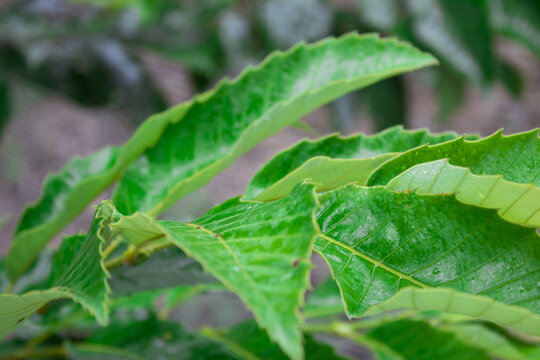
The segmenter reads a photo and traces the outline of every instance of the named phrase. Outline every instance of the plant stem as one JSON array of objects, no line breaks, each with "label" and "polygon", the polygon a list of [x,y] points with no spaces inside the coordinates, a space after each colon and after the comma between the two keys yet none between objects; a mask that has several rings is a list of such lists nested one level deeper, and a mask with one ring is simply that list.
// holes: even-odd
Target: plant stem
[{"label": "plant stem", "polygon": [[335,321],[323,323],[306,323],[302,325],[302,330],[306,332],[329,332],[339,334],[353,331],[371,329],[381,325],[390,321],[393,321],[408,317],[417,312],[413,310],[407,310],[399,313],[384,314],[375,318],[365,319],[361,319],[358,321],[349,322],[341,321]]},{"label": "plant stem", "polygon": [[110,255],[118,246],[123,240],[119,237],[117,237],[114,241],[112,241],[108,247],[104,250],[102,255],[103,259],[107,259]]},{"label": "plant stem", "polygon": [[145,242],[122,254],[109,260],[105,261],[105,267],[109,270],[120,266],[126,264],[133,264],[139,253],[143,252],[148,255],[171,246],[173,246],[173,244],[169,242],[164,243],[156,241],[164,237],[161,235],[150,239],[145,241]]}]

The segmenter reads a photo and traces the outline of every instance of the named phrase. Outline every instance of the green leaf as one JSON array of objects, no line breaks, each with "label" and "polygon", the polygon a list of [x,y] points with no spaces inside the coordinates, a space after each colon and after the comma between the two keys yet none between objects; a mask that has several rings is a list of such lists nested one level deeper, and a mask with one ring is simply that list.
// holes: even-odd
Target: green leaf
[{"label": "green leaf", "polygon": [[[201,263],[208,272],[217,278],[230,290],[235,291],[253,313],[258,322],[291,358],[297,359],[302,358],[301,335],[299,328],[299,308],[303,302],[304,293],[308,286],[308,276],[311,265],[310,259],[316,227],[313,218],[313,214],[317,206],[313,185],[297,185],[291,194],[281,200],[267,203],[245,202],[236,197],[216,207],[194,223],[187,224],[165,221],[156,221],[147,215],[138,213],[130,217],[130,221],[124,224],[141,224],[141,229],[147,229],[151,223],[154,229],[160,229],[167,242],[177,246]],[[129,231],[125,234],[121,233],[121,229],[117,224],[113,226],[116,236],[125,236],[129,242]],[[152,232],[147,235],[158,242],[163,241]]]},{"label": "green leaf", "polygon": [[444,159],[413,166],[387,183],[386,189],[394,191],[401,191],[414,190],[420,194],[450,194],[455,193],[457,199],[467,204],[474,205],[479,207],[498,210],[498,214],[507,221],[520,225],[540,228],[540,189],[533,184],[522,184],[505,181],[501,175],[474,175],[466,168],[451,165]]},{"label": "green leaf", "polygon": [[493,74],[493,58],[491,32],[489,26],[489,19],[486,1],[482,0],[471,1],[467,0],[412,0],[406,2],[412,21],[412,30],[416,38],[440,57],[441,62],[445,63],[477,84],[486,84],[491,81]]},{"label": "green leaf", "polygon": [[526,46],[537,55],[540,56],[540,25],[538,21],[540,17],[540,4],[535,0],[492,0],[488,2],[490,10],[490,17],[493,28],[498,32],[521,43]]},{"label": "green leaf", "polygon": [[401,356],[396,359],[418,360],[445,359],[476,360],[489,360],[490,358],[485,352],[469,345],[461,341],[451,333],[438,330],[426,322],[411,320],[401,320],[393,322],[389,322],[378,327],[366,334],[367,337],[385,345]]},{"label": "green leaf", "polygon": [[[254,360],[285,360],[289,358],[268,338],[267,334],[260,330],[255,321],[249,321],[222,331],[210,328],[202,328],[202,334],[218,342],[225,344],[233,353],[237,354],[240,358]],[[306,335],[304,346],[306,355],[306,359],[315,360],[344,360],[345,358],[338,355],[335,352],[330,346],[319,343],[312,336]]]},{"label": "green leaf", "polygon": [[166,124],[182,116],[189,107],[190,103],[185,103],[153,116],[146,120],[137,130],[130,140],[121,148],[105,148],[87,157],[75,158],[69,162],[63,170],[47,177],[44,183],[40,200],[25,210],[19,222],[7,260],[7,271],[11,281],[16,281],[32,263],[49,240],[74,218],[88,205],[90,201],[102,192],[121,175],[122,171],[147,147],[153,146],[161,134]]},{"label": "green leaf", "polygon": [[109,290],[107,282],[108,273],[103,264],[101,254],[105,244],[103,240],[111,236],[106,233],[109,223],[115,220],[113,213],[113,208],[107,201],[96,209],[94,220],[87,235],[77,235],[65,238],[55,256],[49,282],[51,287],[46,290],[35,290],[21,295],[9,294],[0,294],[0,338],[4,337],[37,310],[50,301],[62,298],[70,298],[79,303],[94,315],[101,324],[105,324],[108,319],[108,308],[107,304]]},{"label": "green leaf", "polygon": [[164,211],[181,197],[203,186],[215,175],[262,140],[293,124],[300,118],[316,108],[335,99],[348,92],[364,87],[388,77],[436,63],[435,58],[393,39],[381,39],[375,35],[363,35],[350,34],[337,39],[327,39],[312,45],[299,45],[284,53],[274,53],[257,68],[250,68],[233,81],[222,82],[215,90],[197,97],[182,119],[168,126],[159,142],[152,148],[148,150],[129,168],[114,192],[113,199],[119,211],[125,215],[140,211],[155,215]]},{"label": "green leaf", "polygon": [[321,206],[317,218],[322,233],[316,242],[315,248],[327,261],[340,288],[349,316],[362,316],[371,306],[377,309],[365,314],[399,308],[409,308],[446,311],[479,317],[531,333],[539,335],[540,315],[539,289],[537,285],[540,259],[539,238],[535,230],[508,223],[502,219],[492,210],[479,208],[461,203],[451,195],[421,195],[410,192],[397,193],[378,187],[367,188],[354,185],[349,185],[320,196]]},{"label": "green leaf", "polygon": [[67,354],[69,359],[81,360],[101,359],[105,360],[128,359],[136,360],[151,359],[176,359],[181,360],[202,359],[237,359],[237,357],[231,356],[224,346],[208,339],[186,332],[180,324],[159,321],[153,317],[143,322],[136,321],[126,324],[112,324],[105,328],[96,330],[89,340],[81,344],[67,344]]},{"label": "green leaf", "polygon": [[367,183],[369,186],[380,185],[385,185],[392,179],[412,166],[422,163],[447,158],[450,164],[469,168],[474,175],[501,175],[505,180],[520,183],[540,185],[540,139],[537,130],[506,136],[502,135],[502,130],[489,137],[475,141],[470,141],[462,137],[458,139],[437,145],[431,146],[423,146],[409,151],[386,162],[372,173]]},{"label": "green leaf", "polygon": [[310,178],[316,185],[318,191],[330,190],[352,182],[365,184],[369,176],[377,167],[397,154],[425,144],[436,144],[457,138],[457,134],[451,132],[440,134],[431,134],[425,130],[410,131],[398,126],[372,136],[368,136],[361,134],[343,138],[338,135],[333,135],[316,140],[304,140],[278,154],[260,169],[254,176],[247,187],[245,198],[263,201],[282,197],[289,193],[296,184],[303,179]]},{"label": "green leaf", "polygon": [[126,167],[139,157],[126,171],[113,196],[114,201],[121,213],[130,214],[136,211],[149,211],[154,214],[162,212],[182,196],[203,186],[216,174],[263,139],[276,133],[284,127],[293,124],[302,116],[314,109],[350,91],[361,88],[388,77],[436,63],[434,58],[394,39],[381,39],[374,35],[349,34],[338,39],[328,39],[312,45],[300,45],[285,53],[276,52],[255,69],[248,69],[234,81],[224,81],[213,90],[200,95],[163,113],[152,116],[140,126],[132,138],[121,148],[107,148],[91,156],[72,160],[63,171],[49,177],[45,182],[41,199],[24,213],[20,221],[8,259],[8,273],[11,280],[16,280],[33,261],[39,252],[51,238],[88,205],[90,201],[121,176]]}]

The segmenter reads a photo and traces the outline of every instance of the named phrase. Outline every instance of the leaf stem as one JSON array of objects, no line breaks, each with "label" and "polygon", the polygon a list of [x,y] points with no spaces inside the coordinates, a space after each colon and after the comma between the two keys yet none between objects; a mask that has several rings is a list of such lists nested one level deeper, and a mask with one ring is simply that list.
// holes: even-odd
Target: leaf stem
[{"label": "leaf stem", "polygon": [[118,237],[110,243],[109,246],[106,247],[102,255],[103,259],[107,259],[110,255],[118,246],[123,240],[122,238]]},{"label": "leaf stem", "polygon": [[149,255],[160,250],[173,246],[173,244],[169,242],[159,242],[155,241],[163,237],[161,236],[152,239],[153,241],[148,242],[122,254],[109,260],[105,261],[105,267],[109,270],[121,266],[125,264],[129,264],[133,265],[136,258],[139,253],[144,253]]},{"label": "leaf stem", "polygon": [[381,325],[390,321],[394,321],[409,317],[417,312],[413,310],[407,310],[397,313],[383,314],[379,316],[370,318],[361,319],[357,321],[348,322],[344,321],[335,321],[323,323],[306,323],[302,325],[302,330],[305,332],[330,332],[338,335],[348,331],[353,331],[371,329]]}]

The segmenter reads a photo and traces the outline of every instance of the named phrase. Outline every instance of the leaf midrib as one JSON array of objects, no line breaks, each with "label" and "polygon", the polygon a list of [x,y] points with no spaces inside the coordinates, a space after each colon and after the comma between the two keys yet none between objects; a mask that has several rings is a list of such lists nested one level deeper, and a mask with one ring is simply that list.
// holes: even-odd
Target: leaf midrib
[{"label": "leaf midrib", "polygon": [[318,233],[317,236],[342,248],[346,250],[381,268],[393,274],[398,277],[403,278],[420,287],[425,288],[429,288],[431,287],[417,280],[406,274],[402,273],[375,259],[363,253],[326,235],[322,233]]}]

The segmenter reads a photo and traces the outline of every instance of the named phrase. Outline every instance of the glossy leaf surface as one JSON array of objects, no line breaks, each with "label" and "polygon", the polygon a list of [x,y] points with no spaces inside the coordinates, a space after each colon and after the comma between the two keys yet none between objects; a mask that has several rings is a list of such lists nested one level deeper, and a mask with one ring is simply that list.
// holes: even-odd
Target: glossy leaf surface
[{"label": "glossy leaf surface", "polygon": [[[424,288],[422,300],[427,309],[456,312],[484,318],[531,332],[538,332],[540,317],[527,310],[506,305],[518,305],[536,313],[540,312],[537,282],[540,265],[539,237],[535,230],[508,223],[499,217],[495,211],[463,204],[450,195],[421,195],[410,192],[397,193],[378,187],[370,188],[351,185],[324,194],[320,199],[321,207],[316,218],[323,234],[316,240],[316,248],[327,260],[340,287],[349,316],[360,316],[369,308],[389,299],[401,289],[413,287]],[[409,307],[423,309],[412,291],[406,295],[399,295],[392,308]],[[448,289],[430,292],[435,287],[451,288],[461,292],[484,296],[458,295]]]},{"label": "glossy leaf surface", "polygon": [[165,210],[182,196],[203,186],[215,175],[260,141],[276,133],[316,108],[350,91],[361,88],[388,77],[436,63],[434,58],[409,46],[391,39],[381,39],[374,35],[360,36],[352,34],[336,39],[328,39],[312,45],[300,45],[284,53],[275,53],[265,60],[259,67],[247,70],[232,82],[223,82],[213,91],[197,97],[188,111],[178,123],[170,124],[157,144],[146,152],[127,171],[114,193],[113,200],[122,214],[129,214],[140,211],[158,214]]},{"label": "glossy leaf surface", "polygon": [[114,220],[113,209],[107,202],[97,208],[93,223],[87,235],[77,235],[65,238],[55,257],[49,281],[50,288],[46,290],[35,290],[21,295],[9,294],[0,294],[0,338],[5,336],[37,310],[51,300],[63,298],[70,298],[79,303],[97,318],[102,325],[108,321],[108,309],[107,305],[109,289],[107,282],[108,273],[104,267],[101,254],[104,243],[104,238],[108,238],[108,234],[101,233],[108,228],[107,224]]},{"label": "glossy leaf surface", "polygon": [[[160,229],[167,241],[177,246],[201,263],[206,270],[218,279],[230,290],[235,291],[253,312],[259,324],[267,330],[271,339],[277,342],[292,359],[302,358],[301,335],[299,328],[299,311],[308,282],[308,274],[311,266],[310,259],[316,227],[313,220],[313,214],[317,206],[313,185],[299,185],[289,196],[277,201],[265,203],[244,202],[236,198],[217,206],[200,219],[190,224],[162,221],[154,222],[153,227]],[[141,226],[145,229],[152,220],[149,216],[142,214],[134,214],[128,224],[134,224],[140,219]],[[115,233],[120,235],[121,229],[115,224]],[[160,241],[154,233],[147,235]]]},{"label": "glossy leaf surface", "polygon": [[522,184],[510,182],[502,179],[501,175],[474,175],[466,168],[451,165],[445,160],[432,161],[414,166],[390,181],[386,188],[393,191],[402,191],[413,190],[421,194],[447,194],[455,193],[457,199],[467,204],[490,209],[496,209],[501,217],[507,221],[522,225],[540,228],[540,189],[533,184]]},{"label": "glossy leaf surface", "polygon": [[390,180],[414,165],[441,159],[447,159],[450,164],[469,168],[474,175],[501,175],[504,180],[527,184],[532,183],[540,187],[540,159],[538,155],[540,151],[540,140],[537,129],[532,131],[508,136],[503,136],[501,131],[481,140],[471,141],[461,138],[434,146],[424,146],[404,153],[388,161],[371,175],[368,181],[368,186],[381,185],[386,185]]},{"label": "glossy leaf surface", "polygon": [[344,138],[337,135],[333,135],[316,140],[304,140],[278,154],[256,173],[247,188],[245,198],[250,199],[265,200],[278,198],[287,194],[301,179],[310,178],[317,186],[317,190],[330,190],[354,181],[364,185],[372,171],[398,153],[406,151],[425,144],[436,144],[457,138],[456,133],[431,134],[425,130],[412,131],[404,130],[400,127],[394,127],[376,135],[368,136],[362,134]]}]

